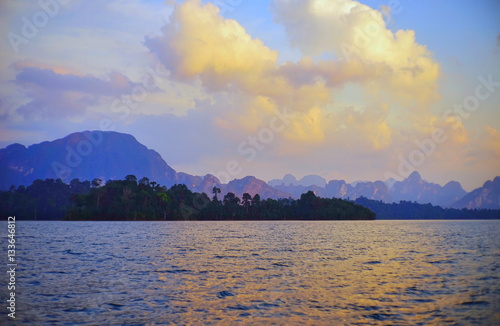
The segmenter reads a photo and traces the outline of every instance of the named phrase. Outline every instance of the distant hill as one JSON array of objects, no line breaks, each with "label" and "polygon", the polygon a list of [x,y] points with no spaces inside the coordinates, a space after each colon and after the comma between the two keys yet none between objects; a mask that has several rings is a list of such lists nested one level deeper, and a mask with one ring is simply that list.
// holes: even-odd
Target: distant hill
[{"label": "distant hill", "polygon": [[374,200],[380,200],[386,203],[405,201],[415,202],[423,204],[429,203],[444,207],[449,207],[467,194],[467,193],[457,181],[450,181],[444,186],[434,183],[428,182],[422,179],[419,173],[415,171],[407,178],[401,181],[396,181],[392,179],[385,182],[381,181],[369,182],[371,181],[357,181],[349,184],[342,180],[332,180],[322,186],[323,182],[318,182],[314,185],[307,186],[302,184],[292,175],[288,174],[282,179],[275,179],[269,182],[270,185],[282,191],[289,193],[296,198],[301,194],[310,190],[319,196],[331,198],[332,197],[353,200],[362,197]]},{"label": "distant hill", "polygon": [[269,185],[274,187],[283,185],[288,187],[289,185],[306,187],[316,186],[324,188],[326,184],[326,180],[322,177],[317,175],[309,175],[305,176],[299,180],[296,179],[296,177],[290,174],[286,174],[282,179],[274,179],[268,182]]},{"label": "distant hill", "polygon": [[447,208],[443,208],[439,206],[434,206],[431,204],[421,204],[413,202],[403,201],[396,203],[385,203],[381,201],[370,200],[364,197],[361,197],[353,201],[357,204],[368,208],[372,211],[376,213],[377,219],[398,219],[396,220],[407,219],[411,220],[415,219],[419,220],[440,219],[500,219],[500,210],[483,209],[475,210]]},{"label": "distant hill", "polygon": [[500,209],[500,177],[496,177],[492,180],[486,181],[483,186],[474,190],[453,204],[452,207],[459,208],[465,207],[470,209],[479,208],[496,209]]},{"label": "distant hill", "polygon": [[225,192],[232,192],[236,194],[236,196],[241,197],[243,193],[247,192],[252,196],[258,193],[261,198],[270,198],[275,199],[292,197],[289,193],[281,191],[270,186],[264,181],[258,179],[252,176],[248,176],[241,179],[237,179],[233,180],[227,184],[224,188]]},{"label": "distant hill", "polygon": [[276,185],[273,187],[284,192],[289,193],[295,198],[299,198],[300,195],[308,191],[313,191],[318,196],[327,198],[354,199],[363,196],[372,199],[387,201],[391,201],[391,194],[385,183],[380,181],[372,182],[358,182],[355,186],[348,184],[343,180],[332,180],[323,186],[315,185],[311,185],[307,186],[303,185],[291,185],[293,184],[286,185],[283,183],[280,185]]},{"label": "distant hill", "polygon": [[418,172],[414,171],[406,180],[395,182],[391,189],[392,198],[394,202],[405,201],[414,201],[418,203],[432,203],[432,204],[444,207],[448,207],[467,194],[467,193],[458,182],[454,181],[449,182],[443,187],[438,184],[428,182],[422,179]]},{"label": "distant hill", "polygon": [[176,173],[162,158],[156,151],[147,148],[130,135],[116,132],[87,131],[74,133],[63,138],[52,141],[47,141],[27,147],[19,144],[14,144],[0,150],[0,189],[6,190],[12,185],[16,186],[23,185],[27,186],[37,179],[62,179],[63,182],[68,183],[73,179],[88,180],[99,178],[104,181],[112,179],[120,179],[132,173],[140,178],[145,177],[167,186],[175,184]]},{"label": "distant hill", "polygon": [[67,184],[74,179],[87,180],[91,181],[96,178],[106,181],[123,179],[126,175],[134,175],[139,179],[146,177],[150,180],[165,186],[170,187],[175,184],[185,184],[189,190],[197,192],[204,192],[210,195],[214,185],[222,190],[222,196],[228,192],[233,192],[240,197],[245,191],[253,195],[258,192],[262,199],[271,198],[287,198],[291,195],[273,188],[265,182],[254,177],[247,177],[232,181],[228,184],[221,184],[220,180],[212,175],[208,174],[203,177],[175,171],[163,160],[160,154],[140,143],[131,135],[117,132],[85,131],[71,134],[63,138],[52,141],[47,141],[26,147],[20,144],[12,144],[0,150],[0,190],[8,190],[13,184],[16,188],[21,185],[28,186],[36,179],[60,179]]},{"label": "distant hill", "polygon": [[98,178],[104,181],[121,179],[130,174],[134,175],[139,179],[146,177],[151,181],[169,187],[175,184],[185,184],[190,191],[203,192],[210,196],[214,186],[220,188],[222,197],[228,192],[232,192],[239,196],[246,192],[252,195],[258,193],[262,199],[271,198],[297,198],[311,190],[317,197],[348,199],[353,200],[362,197],[387,203],[405,201],[459,208],[500,208],[499,177],[487,182],[481,187],[468,194],[457,181],[450,181],[444,186],[423,180],[419,173],[415,171],[406,179],[399,181],[392,180],[382,181],[359,181],[349,184],[342,180],[327,181],[319,175],[307,175],[299,180],[289,173],[281,179],[274,179],[268,183],[250,176],[234,180],[224,185],[214,175],[196,176],[176,171],[168,165],[158,153],[140,143],[131,135],[115,132],[85,131],[73,133],[63,138],[52,141],[47,141],[26,147],[20,144],[12,144],[0,150],[0,190],[7,190],[12,186],[28,186],[38,179],[60,179],[68,185],[73,179],[90,180]]},{"label": "distant hill", "polygon": [[182,172],[178,172],[176,176],[175,183],[178,184],[185,184],[189,190],[201,193],[205,192],[208,196],[211,194],[213,187],[219,187],[222,191],[223,186],[218,178],[210,174],[205,175],[204,177],[190,175]]},{"label": "distant hill", "polygon": [[380,200],[389,202],[391,201],[392,195],[387,186],[384,182],[380,181],[376,181],[374,182],[358,182],[354,187],[348,184],[348,197],[352,198],[367,197],[365,198]]}]

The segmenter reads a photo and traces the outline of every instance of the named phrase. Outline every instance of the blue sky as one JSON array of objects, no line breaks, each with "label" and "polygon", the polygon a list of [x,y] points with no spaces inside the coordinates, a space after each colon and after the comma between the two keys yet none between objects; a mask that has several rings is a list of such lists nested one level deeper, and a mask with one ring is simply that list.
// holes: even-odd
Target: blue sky
[{"label": "blue sky", "polygon": [[113,1],[47,0],[40,2],[7,0],[0,4],[1,49],[0,54],[0,147],[16,142],[26,145],[59,138],[76,131],[101,129],[103,122],[112,121],[113,130],[131,134],[147,146],[158,151],[175,170],[200,175],[210,173],[240,178],[250,174],[267,181],[291,173],[299,177],[309,174],[319,174],[327,179],[364,180],[383,180],[388,177],[403,178],[416,168],[426,179],[442,184],[457,179],[469,191],[500,173],[500,93],[496,83],[500,81],[500,3],[496,1],[352,1],[348,0],[196,1],[163,1],[117,0]]}]

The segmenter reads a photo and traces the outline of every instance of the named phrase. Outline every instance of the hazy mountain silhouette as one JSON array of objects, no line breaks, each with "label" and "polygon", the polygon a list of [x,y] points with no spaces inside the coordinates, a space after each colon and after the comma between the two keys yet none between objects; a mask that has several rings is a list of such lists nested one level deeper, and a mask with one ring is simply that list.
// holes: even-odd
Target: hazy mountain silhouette
[{"label": "hazy mountain silhouette", "polygon": [[86,131],[71,134],[61,139],[43,142],[26,147],[19,144],[12,144],[0,150],[0,190],[7,190],[10,186],[29,185],[36,179],[55,179],[60,178],[67,184],[73,179],[88,180],[99,178],[104,181],[122,179],[127,175],[132,174],[139,178],[145,177],[162,185],[169,187],[175,184],[185,184],[191,191],[204,192],[211,196],[212,189],[216,186],[221,189],[221,196],[228,192],[232,192],[239,196],[246,192],[252,195],[258,194],[263,198],[285,198],[289,197],[300,198],[301,194],[311,191],[320,197],[349,199],[353,200],[362,197],[374,200],[380,200],[386,203],[404,201],[433,204],[445,207],[468,208],[500,208],[500,177],[488,181],[481,187],[468,194],[457,181],[450,181],[444,186],[423,180],[418,172],[414,172],[407,178],[401,181],[392,180],[371,182],[359,181],[351,185],[342,180],[332,180],[328,182],[319,175],[308,175],[299,180],[289,173],[282,179],[276,179],[266,182],[250,176],[223,184],[214,175],[196,176],[176,171],[169,166],[157,152],[141,144],[131,135],[116,132]]},{"label": "hazy mountain silhouette", "polygon": [[271,186],[279,186],[283,185],[287,186],[291,185],[296,186],[310,187],[315,185],[324,188],[327,182],[324,178],[318,175],[309,175],[305,176],[299,180],[296,179],[296,177],[290,174],[286,174],[282,179],[273,179],[267,183]]},{"label": "hazy mountain silhouette", "polygon": [[407,201],[414,201],[418,203],[432,203],[432,204],[444,207],[448,207],[467,194],[467,193],[458,182],[454,181],[449,182],[443,187],[438,184],[429,182],[423,180],[418,172],[414,171],[409,177],[404,180],[395,182],[391,189],[392,198],[396,203],[402,200]]},{"label": "hazy mountain silhouette", "polygon": [[459,208],[463,208],[463,207],[471,209],[478,208],[496,209],[500,209],[500,177],[496,176],[493,180],[486,181],[483,186],[472,191],[459,200],[454,203],[451,207]]},{"label": "hazy mountain silhouette", "polygon": [[264,181],[258,179],[252,176],[248,176],[241,179],[236,179],[229,182],[222,190],[235,193],[237,196],[241,198],[242,194],[246,192],[253,196],[258,193],[261,198],[271,198],[275,199],[292,197],[290,194],[274,188],[270,186]]},{"label": "hazy mountain silhouette", "polygon": [[[387,201],[390,201],[391,197],[389,190],[385,184],[381,181],[371,182],[357,182],[355,186],[348,184],[343,180],[332,180],[327,183],[318,178],[311,178],[307,181],[318,181],[317,184],[308,185],[308,186],[297,184],[299,185],[288,184],[288,185],[283,182],[277,185],[278,179],[273,180],[275,185],[274,188],[289,193],[296,198],[300,198],[300,195],[308,191],[313,191],[317,196],[329,198],[354,199],[358,198],[362,196],[371,199]],[[289,176],[288,179],[292,179]]]},{"label": "hazy mountain silhouette", "polygon": [[[329,198],[333,197],[353,200],[362,197],[374,200],[380,200],[387,203],[403,201],[407,201],[421,203],[431,203],[439,206],[448,207],[467,194],[467,193],[457,181],[450,181],[444,187],[437,184],[428,182],[422,179],[419,173],[415,171],[407,178],[401,181],[389,180],[385,182],[381,181],[369,182],[371,181],[357,181],[350,184],[343,180],[331,180],[325,186],[321,186],[322,182],[319,182],[312,186],[305,186],[300,184],[293,175],[288,174],[281,180],[276,178],[268,183],[281,191],[290,193],[297,198],[303,193],[309,190],[315,191],[316,195]],[[293,180],[297,182],[286,182]]]},{"label": "hazy mountain silhouette", "polygon": [[148,148],[140,143],[131,135],[116,132],[86,131],[71,134],[63,138],[52,141],[47,141],[27,147],[19,144],[12,144],[0,150],[0,190],[7,190],[12,185],[17,186],[22,185],[27,186],[37,179],[55,179],[59,178],[68,184],[72,179],[89,180],[99,178],[104,181],[122,179],[128,175],[135,175],[138,179],[145,177],[164,186],[170,187],[175,184],[185,184],[191,191],[204,192],[210,195],[214,186],[220,187],[223,195],[228,192],[233,192],[239,196],[248,191],[253,196],[256,192],[263,198],[287,198],[291,195],[271,187],[265,182],[254,177],[246,177],[242,179],[232,181],[228,184],[221,184],[220,180],[212,175],[208,174],[203,177],[177,172],[169,166],[157,152]]},{"label": "hazy mountain silhouette", "polygon": [[162,158],[156,151],[152,150],[141,144],[131,135],[114,132],[88,131],[73,133],[63,138],[52,141],[47,141],[27,147],[19,144],[14,144],[0,150],[0,189],[7,189],[12,185],[30,185],[35,179],[60,178],[67,184],[73,179],[88,180],[100,178],[104,181],[112,179],[122,179],[129,174],[133,174],[140,178],[145,177],[167,186],[174,185],[176,173]]}]

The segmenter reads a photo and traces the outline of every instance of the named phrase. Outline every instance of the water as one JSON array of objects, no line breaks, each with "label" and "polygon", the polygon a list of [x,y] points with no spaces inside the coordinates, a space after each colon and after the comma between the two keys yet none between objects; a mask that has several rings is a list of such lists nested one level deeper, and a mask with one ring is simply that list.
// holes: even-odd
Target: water
[{"label": "water", "polygon": [[[309,325],[500,325],[500,221],[426,221],[206,222],[38,222],[20,221],[16,223],[19,264],[16,283],[17,325],[165,325],[222,324]],[[1,295],[4,302],[7,277],[1,277]],[[0,325],[6,320],[6,309],[1,307]],[[1,226],[2,240],[6,235],[7,224]],[[7,254],[2,247],[2,261]]]}]

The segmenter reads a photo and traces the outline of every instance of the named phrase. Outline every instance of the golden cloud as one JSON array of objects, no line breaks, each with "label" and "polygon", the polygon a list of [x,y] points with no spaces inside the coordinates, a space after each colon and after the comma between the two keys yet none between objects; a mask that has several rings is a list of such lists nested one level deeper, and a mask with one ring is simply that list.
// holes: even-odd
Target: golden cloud
[{"label": "golden cloud", "polygon": [[[392,127],[389,122],[391,102],[413,109],[410,113],[419,117],[418,124],[427,124],[435,120],[429,113],[429,104],[438,99],[437,82],[439,75],[439,67],[425,46],[416,43],[414,31],[398,31],[394,33],[387,29],[381,13],[355,1],[325,1],[319,0],[303,1],[293,0],[273,1],[271,6],[277,21],[284,25],[293,45],[299,48],[306,55],[297,62],[278,63],[278,52],[267,47],[258,39],[252,38],[236,20],[221,18],[218,8],[210,3],[204,4],[199,0],[189,0],[175,6],[171,19],[162,30],[163,35],[147,38],[145,44],[172,73],[174,77],[184,81],[200,80],[206,89],[213,92],[228,92],[240,95],[242,100],[227,112],[214,118],[214,122],[219,128],[251,132],[264,125],[273,112],[286,108],[297,115],[283,134],[287,139],[306,144],[325,142],[346,133],[337,127],[345,125],[374,149],[379,150],[387,148],[392,140]],[[368,102],[364,111],[338,114],[330,112],[335,93],[340,92],[347,83],[359,84]],[[326,60],[311,57],[325,52],[331,52],[341,56],[340,60]],[[346,49],[351,49],[351,58],[341,58]],[[386,104],[379,105],[381,92],[387,99]]]}]

